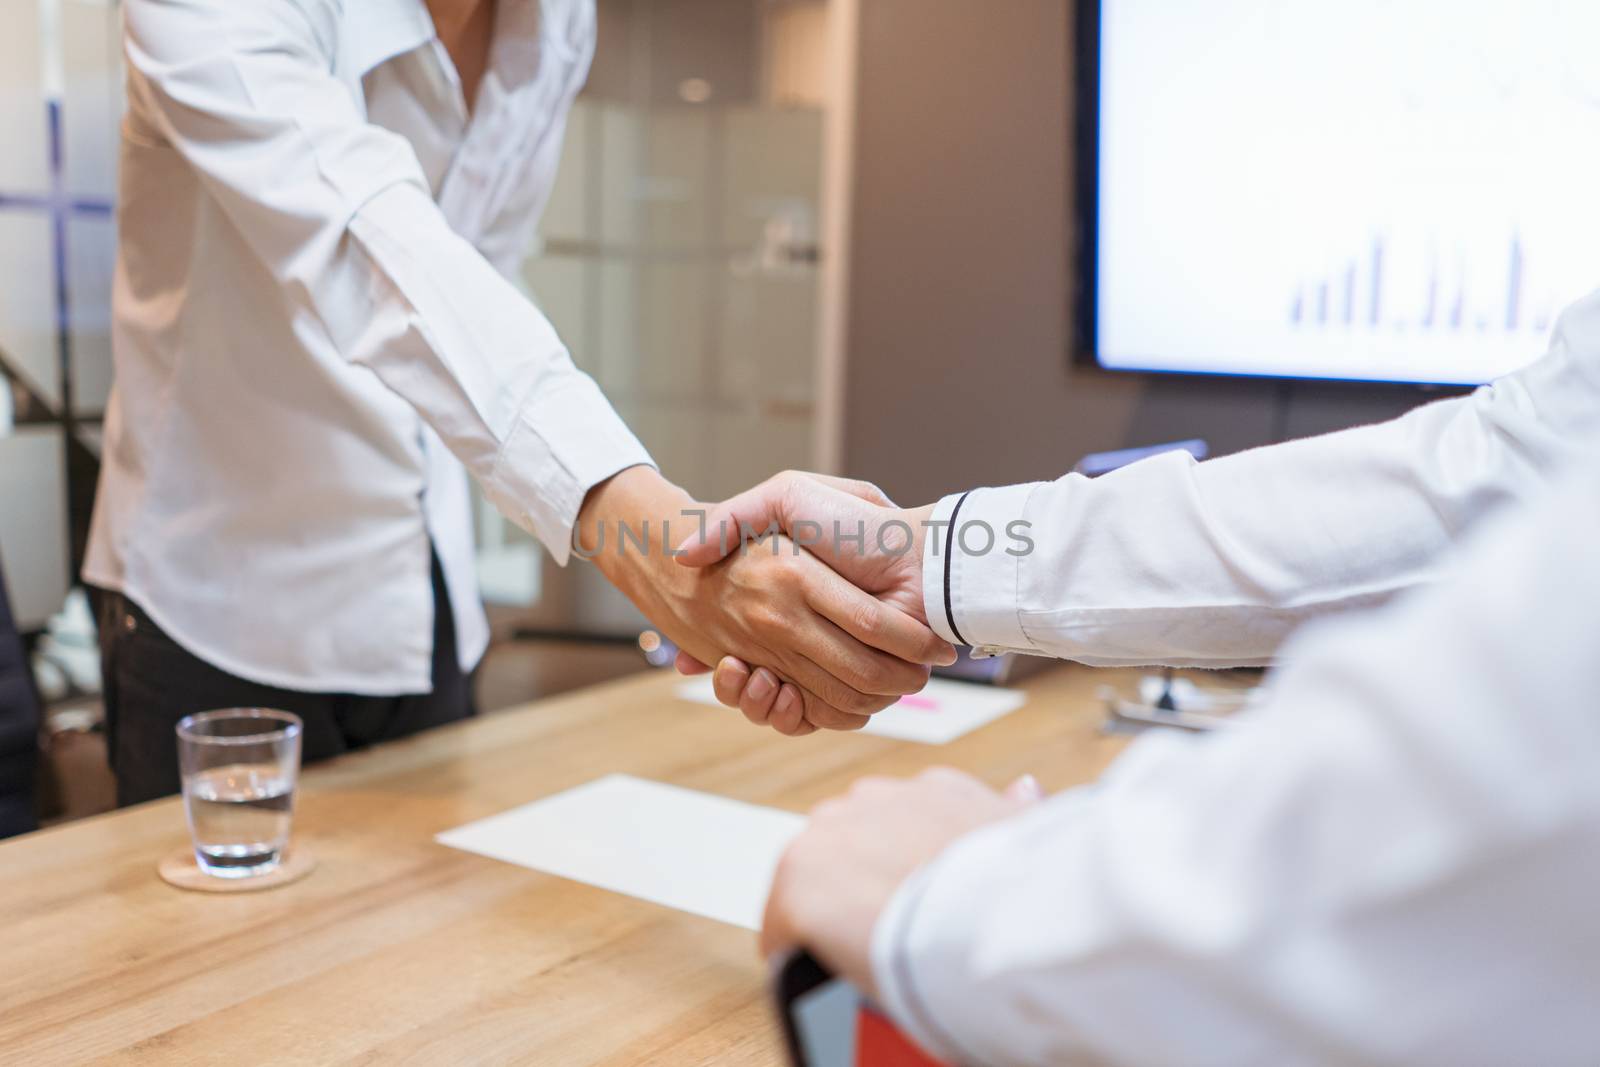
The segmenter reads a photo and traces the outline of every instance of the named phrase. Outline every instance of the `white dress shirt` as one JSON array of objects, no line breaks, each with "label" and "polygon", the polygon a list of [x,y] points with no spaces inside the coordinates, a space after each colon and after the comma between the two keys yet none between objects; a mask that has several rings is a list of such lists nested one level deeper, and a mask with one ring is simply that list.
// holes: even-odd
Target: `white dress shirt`
[{"label": "white dress shirt", "polygon": [[[1104,477],[976,491],[941,501],[935,520],[983,521],[997,533],[994,551],[982,529],[925,547],[924,599],[935,628],[950,639],[1103,663],[1231,664],[1268,661],[1295,627],[1317,616],[1346,616],[1307,627],[1284,648],[1269,704],[1218,737],[1145,736],[1098,782],[960,841],[900,889],[874,931],[873,966],[888,1008],[924,1045],[953,1062],[984,1064],[1594,1063],[1600,1052],[1600,925],[1592,902],[1600,875],[1600,552],[1600,295],[1566,312],[1543,360],[1468,397],[1436,403],[1393,422],[1197,464],[1184,455],[1161,456]],[[1031,553],[1006,528],[1023,518]]]},{"label": "white dress shirt", "polygon": [[[1149,664],[1224,666],[1267,663],[1292,629],[1314,616],[1379,604],[1398,592],[1434,580],[1464,531],[1485,516],[1537,489],[1582,438],[1600,429],[1600,292],[1569,308],[1557,321],[1547,354],[1526,368],[1466,396],[1428,404],[1396,420],[1197,463],[1185,453],[1167,453],[1092,480],[1073,474],[1053,482],[981,489],[939,501],[933,518],[963,530],[950,553],[948,531],[929,535],[924,550],[924,596],[931,627],[948,640],[992,650],[1038,653],[1100,665]],[[1020,520],[1036,546],[1030,553],[1006,528]]]},{"label": "white dress shirt", "polygon": [[1486,524],[1440,582],[1375,611],[1312,625],[1292,639],[1268,705],[1216,736],[1145,735],[1095,785],[1065,792],[1019,817],[969,834],[922,870],[894,897],[875,930],[872,963],[888,1009],[905,1028],[949,1062],[998,1067],[1107,1063],[1159,1067],[1333,1064],[1586,1066],[1600,1061],[1600,598],[1600,438],[1569,478]]},{"label": "white dress shirt", "polygon": [[476,590],[464,464],[504,513],[528,528],[564,563],[576,514],[590,486],[648,457],[588,376],[577,370],[548,322],[511,281],[553,182],[567,111],[586,75],[595,40],[594,0],[500,0],[488,68],[470,117],[459,81],[421,0],[126,0],[129,113],[124,118],[113,334],[116,387],[107,415],[102,481],[84,577],[129,596],[178,642],[213,665],[256,682],[303,690],[395,695],[429,690],[433,616],[428,559],[430,538],[442,560],[464,668],[479,659],[488,636]]}]

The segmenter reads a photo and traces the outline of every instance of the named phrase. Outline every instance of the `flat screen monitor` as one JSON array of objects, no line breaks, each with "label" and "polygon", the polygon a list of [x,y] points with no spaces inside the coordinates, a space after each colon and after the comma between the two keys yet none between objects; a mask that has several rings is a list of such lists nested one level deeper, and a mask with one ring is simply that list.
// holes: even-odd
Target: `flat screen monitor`
[{"label": "flat screen monitor", "polygon": [[1125,370],[1456,384],[1479,384],[1521,367],[1543,353],[1558,311],[1600,283],[1600,1],[1577,0],[1081,0],[1077,38],[1084,347],[1102,367]]}]

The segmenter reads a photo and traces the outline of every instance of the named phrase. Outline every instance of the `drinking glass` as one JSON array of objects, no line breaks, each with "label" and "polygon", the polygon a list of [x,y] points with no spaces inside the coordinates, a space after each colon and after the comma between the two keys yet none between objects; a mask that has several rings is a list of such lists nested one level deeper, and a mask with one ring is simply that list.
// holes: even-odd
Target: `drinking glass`
[{"label": "drinking glass", "polygon": [[223,878],[246,878],[274,871],[289,840],[295,790],[300,762],[302,721],[291,713],[263,708],[240,708],[202,712],[184,717],[176,726],[186,814],[198,865],[204,873]]}]

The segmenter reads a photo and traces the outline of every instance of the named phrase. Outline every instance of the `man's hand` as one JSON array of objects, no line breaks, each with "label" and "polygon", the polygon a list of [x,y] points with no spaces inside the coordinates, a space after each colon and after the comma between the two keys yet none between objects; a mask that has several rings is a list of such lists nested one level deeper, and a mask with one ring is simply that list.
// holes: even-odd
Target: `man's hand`
[{"label": "man's hand", "polygon": [[766,670],[774,682],[767,721],[786,734],[805,734],[816,728],[858,729],[869,715],[926,684],[928,664],[946,661],[954,652],[922,623],[890,603],[868,595],[785,538],[776,538],[737,556],[699,569],[678,566],[667,554],[669,523],[677,538],[696,528],[696,502],[650,467],[634,467],[593,488],[580,511],[575,543],[680,649],[705,663],[730,655]]},{"label": "man's hand", "polygon": [[791,844],[779,863],[767,905],[759,947],[765,957],[801,945],[869,996],[877,996],[870,957],[873,928],[895,892],[911,874],[969,831],[1015,814],[1037,802],[1043,795],[1035,779],[1026,775],[1001,794],[964,772],[942,767],[928,770],[913,779],[864,778],[856,782],[847,795],[818,804],[804,830]]},{"label": "man's hand", "polygon": [[[871,483],[822,475],[787,471],[709,510],[704,527],[680,543],[678,562],[691,567],[708,566],[737,551],[761,551],[743,544],[745,537],[773,529],[787,535],[860,589],[902,610],[926,626],[922,589],[923,550],[932,508],[899,509]],[[676,665],[685,674],[705,673],[708,662],[718,663],[712,685],[720,702],[739,709],[754,723],[780,722],[797,697],[771,673],[733,656],[712,662],[682,651]],[[934,663],[944,665],[954,661],[954,649]]]}]

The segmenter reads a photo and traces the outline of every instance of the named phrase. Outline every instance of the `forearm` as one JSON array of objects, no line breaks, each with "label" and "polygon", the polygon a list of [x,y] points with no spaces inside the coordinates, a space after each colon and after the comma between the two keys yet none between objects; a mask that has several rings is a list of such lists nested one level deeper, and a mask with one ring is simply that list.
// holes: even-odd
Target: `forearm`
[{"label": "forearm", "polygon": [[[1289,444],[1198,465],[1183,453],[1160,456],[1094,481],[1073,474],[1054,483],[973,492],[961,505],[948,553],[924,564],[925,592],[936,631],[973,645],[1046,654],[1098,665],[1147,664],[1228,666],[1267,663],[1288,634],[1311,618],[1375,604],[1432,578],[1455,534],[1450,519],[1468,510],[1460,500],[1442,503],[1413,478],[1404,431],[1391,426]],[[1028,542],[978,551],[988,535],[971,533],[972,524],[999,529],[1020,521]]]},{"label": "forearm", "polygon": [[[1092,481],[1075,475],[1030,487],[976,491],[963,503],[957,526],[980,519],[1000,535],[998,548],[982,555],[964,550],[958,537],[953,557],[925,558],[925,594],[934,629],[953,640],[952,626],[968,642],[1111,665],[1152,663],[1217,666],[1267,663],[1289,633],[1309,619],[1380,603],[1401,591],[1431,582],[1463,533],[1503,505],[1534,492],[1600,418],[1600,298],[1593,298],[1566,313],[1549,354],[1530,368],[1466,397],[1429,405],[1394,421],[1197,463],[1181,453],[1160,456]],[[1008,555],[1005,525],[1025,521],[1032,545],[1024,555]],[[973,532],[965,542],[981,546],[986,538]]]},{"label": "forearm", "polygon": [[618,539],[624,526],[628,529],[627,550],[647,556],[664,557],[672,542],[665,539],[695,528],[696,515],[701,509],[692,496],[652,467],[643,465],[628,467],[588,490],[574,526],[573,541],[577,551],[597,564],[607,576],[620,575]]},{"label": "forearm", "polygon": [[679,611],[670,602],[692,597],[698,574],[674,565],[666,552],[679,536],[693,528],[696,503],[691,495],[650,466],[632,466],[593,487],[587,494],[572,532],[575,552],[598,567],[604,576],[682,647],[709,655],[722,651],[703,644],[689,628],[674,625]]},{"label": "forearm", "polygon": [[[1315,628],[1298,637],[1270,703],[1235,728],[1205,739],[1165,734],[1143,737],[1096,784],[961,840],[901,889],[875,928],[874,974],[887,1006],[905,1026],[953,1061],[992,1064],[1120,1063],[1499,1062],[1528,1041],[1554,1043],[1519,1055],[1533,1062],[1565,1062],[1594,1025],[1585,1006],[1600,994],[1593,964],[1589,890],[1600,808],[1593,770],[1600,746],[1589,695],[1600,685],[1595,663],[1571,642],[1600,628],[1600,573],[1590,545],[1600,509],[1593,464],[1516,523],[1496,523],[1440,585],[1376,613]],[[1538,1025],[1512,1026],[1507,1005],[1543,1005]],[[1151,1014],[1183,1025],[1151,1026]]]}]

